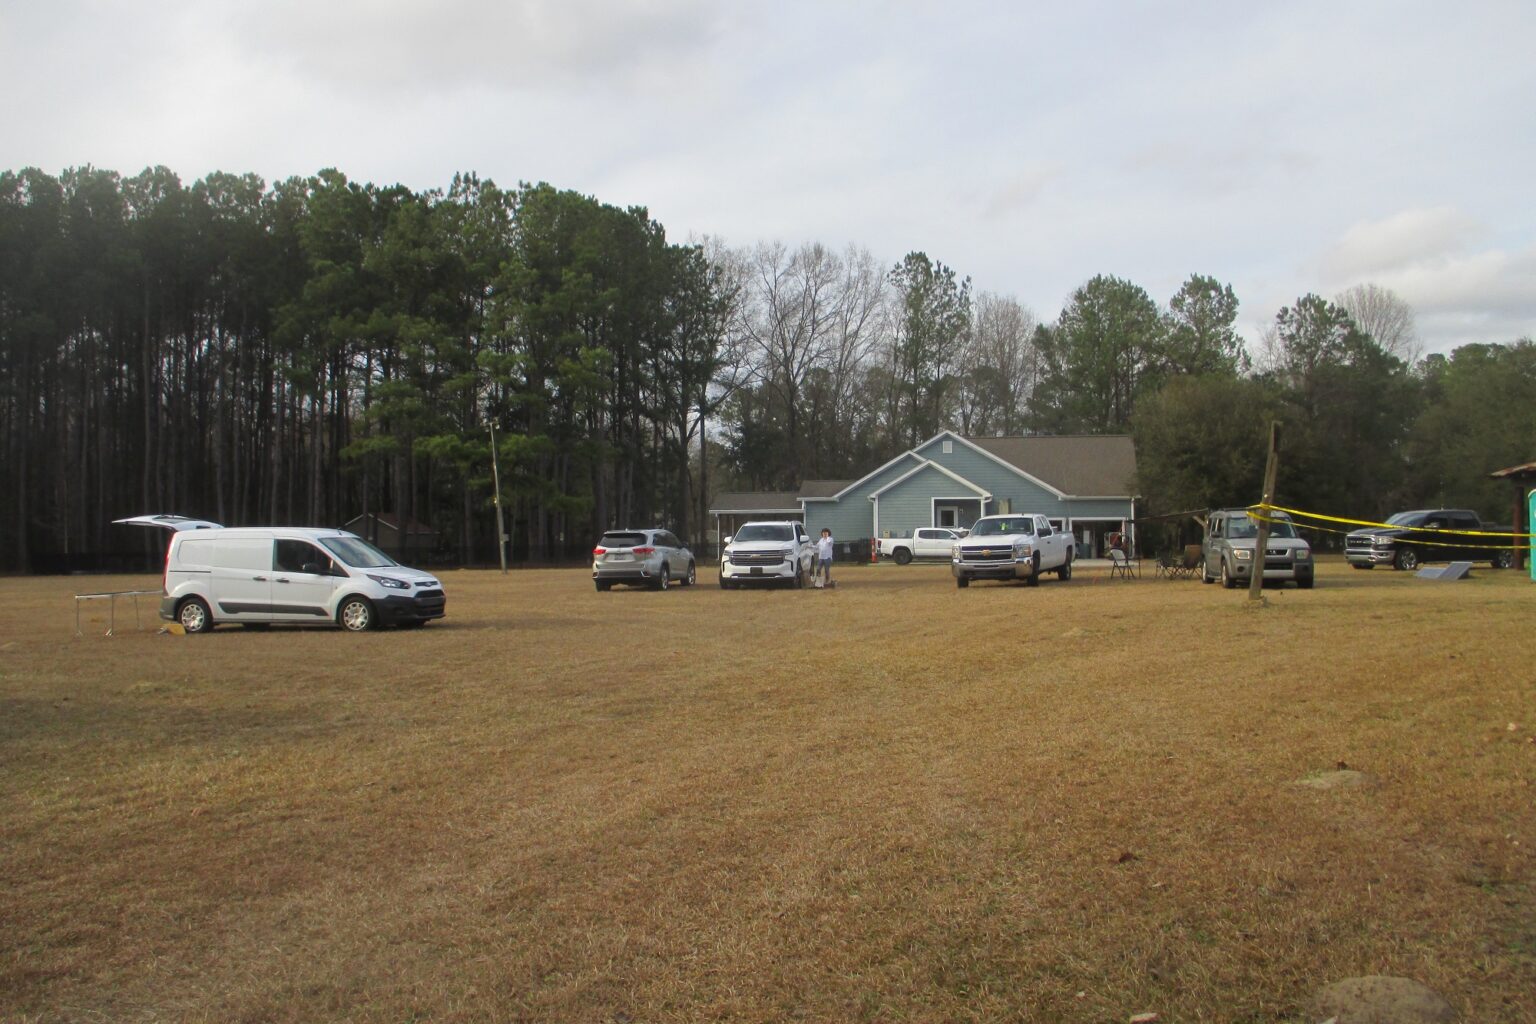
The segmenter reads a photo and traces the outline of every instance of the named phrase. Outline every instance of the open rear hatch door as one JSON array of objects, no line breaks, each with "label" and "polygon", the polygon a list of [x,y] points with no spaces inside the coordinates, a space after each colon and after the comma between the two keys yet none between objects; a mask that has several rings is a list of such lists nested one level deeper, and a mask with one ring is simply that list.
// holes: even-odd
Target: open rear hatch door
[{"label": "open rear hatch door", "polygon": [[166,529],[172,532],[205,529],[221,529],[222,525],[214,522],[175,515],[142,515],[139,516],[115,520],[113,524],[139,526]]}]

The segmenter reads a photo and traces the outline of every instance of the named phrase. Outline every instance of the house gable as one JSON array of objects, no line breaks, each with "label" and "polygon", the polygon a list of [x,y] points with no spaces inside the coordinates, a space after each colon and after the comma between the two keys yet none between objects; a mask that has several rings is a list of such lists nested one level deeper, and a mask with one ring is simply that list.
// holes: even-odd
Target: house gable
[{"label": "house gable", "polygon": [[[1027,483],[1058,499],[1069,496],[1059,488],[983,448],[968,439],[950,431],[944,431],[915,450],[918,455],[944,464],[975,465],[965,454],[969,453],[994,464],[1006,472],[1020,478]],[[943,451],[947,442],[950,452]]]},{"label": "house gable", "polygon": [[874,517],[880,535],[909,536],[913,530],[935,525],[936,504],[957,505],[965,511],[958,525],[967,526],[986,511],[986,502],[992,497],[986,490],[934,461],[928,461],[874,494]]}]

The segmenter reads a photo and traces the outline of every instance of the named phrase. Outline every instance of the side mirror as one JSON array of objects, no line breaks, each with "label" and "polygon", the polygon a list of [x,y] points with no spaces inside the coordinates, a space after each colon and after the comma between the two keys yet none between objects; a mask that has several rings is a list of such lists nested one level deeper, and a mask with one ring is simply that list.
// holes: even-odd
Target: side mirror
[{"label": "side mirror", "polygon": [[733,538],[733,535],[726,535],[723,539],[723,544],[728,545],[730,544]]}]

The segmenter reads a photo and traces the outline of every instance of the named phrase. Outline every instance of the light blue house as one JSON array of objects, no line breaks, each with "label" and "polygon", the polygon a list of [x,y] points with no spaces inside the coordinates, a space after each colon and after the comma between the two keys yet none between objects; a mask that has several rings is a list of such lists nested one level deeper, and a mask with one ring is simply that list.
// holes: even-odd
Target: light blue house
[{"label": "light blue house", "polygon": [[1065,436],[967,437],[945,430],[862,477],[849,481],[807,481],[798,492],[721,494],[712,510],[719,528],[727,534],[747,518],[799,519],[814,536],[827,527],[839,542],[868,542],[871,538],[909,536],[915,528],[935,527],[967,528],[983,515],[1002,513],[1042,514],[1077,537],[1080,556],[1091,557],[1104,553],[1110,533],[1132,533],[1135,514],[1135,449],[1129,436]]}]

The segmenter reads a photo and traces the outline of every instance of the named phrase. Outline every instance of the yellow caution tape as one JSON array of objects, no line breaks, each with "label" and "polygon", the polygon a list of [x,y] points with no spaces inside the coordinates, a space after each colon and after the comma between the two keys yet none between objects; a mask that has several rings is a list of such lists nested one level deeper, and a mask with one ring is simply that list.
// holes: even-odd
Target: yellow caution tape
[{"label": "yellow caution tape", "polygon": [[[1332,516],[1287,508],[1261,502],[1248,507],[1249,514],[1254,518],[1274,523],[1284,521],[1297,528],[1342,535],[1354,532],[1295,522],[1295,516],[1368,528],[1399,529],[1411,530],[1417,533],[1430,533],[1449,536],[1474,536],[1508,538],[1507,543],[1493,545],[1448,543],[1414,537],[1405,541],[1415,546],[1427,546],[1481,550],[1506,550],[1526,545],[1514,543],[1517,539],[1534,537],[1536,534],[1505,531],[1476,531],[1434,527],[1405,527],[1400,525]],[[1282,513],[1291,518],[1283,520],[1261,514],[1266,511]]]},{"label": "yellow caution tape", "polygon": [[1257,503],[1249,508],[1284,513],[1288,515],[1371,528],[1401,529],[1469,536],[1522,537],[1536,536],[1532,534],[1517,534],[1510,531],[1476,531],[1424,526],[1414,527],[1406,527],[1396,524],[1339,517],[1291,509],[1271,504]]}]

